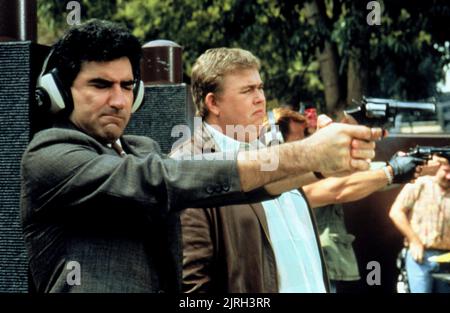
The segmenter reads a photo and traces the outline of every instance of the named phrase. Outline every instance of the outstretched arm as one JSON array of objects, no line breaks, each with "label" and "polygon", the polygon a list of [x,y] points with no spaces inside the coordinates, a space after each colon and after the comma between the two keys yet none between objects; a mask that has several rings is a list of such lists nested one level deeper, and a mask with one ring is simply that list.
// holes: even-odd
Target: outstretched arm
[{"label": "outstretched arm", "polygon": [[[278,182],[293,175],[297,177],[310,172],[320,172],[327,176],[347,174],[359,170],[368,170],[370,161],[374,156],[375,141],[381,137],[381,130],[368,128],[364,126],[334,123],[319,130],[313,135],[306,139],[258,150],[240,152],[238,156],[238,169],[243,191],[249,191],[261,186],[266,186],[270,183]],[[286,189],[280,191],[290,190],[295,187],[286,185]]]},{"label": "outstretched arm", "polygon": [[[388,185],[389,181],[383,169],[378,169],[378,170],[358,172],[345,177],[330,177],[316,182],[303,187],[305,193],[312,208],[319,207],[335,203],[342,203],[354,201],[361,199],[382,188]],[[392,168],[387,165],[387,169],[393,176]]]},{"label": "outstretched arm", "polygon": [[405,183],[413,179],[416,172],[416,168],[424,162],[421,159],[409,156],[395,154],[391,159],[386,167],[381,169],[354,173],[354,174],[344,177],[332,177],[304,187],[305,192],[312,207],[318,207],[334,203],[342,203],[359,200],[369,195],[374,192],[379,190],[392,183]]}]

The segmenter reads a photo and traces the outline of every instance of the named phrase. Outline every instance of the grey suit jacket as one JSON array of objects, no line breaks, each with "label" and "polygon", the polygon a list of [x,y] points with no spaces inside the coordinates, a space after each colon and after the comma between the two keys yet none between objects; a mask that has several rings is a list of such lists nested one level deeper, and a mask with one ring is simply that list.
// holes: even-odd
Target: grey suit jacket
[{"label": "grey suit jacket", "polygon": [[270,198],[263,188],[247,194],[241,192],[237,169],[235,161],[176,161],[161,155],[158,144],[149,138],[134,136],[123,136],[122,143],[127,156],[121,159],[113,150],[68,124],[62,128],[53,128],[36,134],[23,156],[21,169],[22,181],[21,207],[23,228],[32,279],[38,292],[176,292],[180,291],[181,271],[181,260],[179,214],[180,209],[186,207],[202,207],[228,203],[241,203]]}]

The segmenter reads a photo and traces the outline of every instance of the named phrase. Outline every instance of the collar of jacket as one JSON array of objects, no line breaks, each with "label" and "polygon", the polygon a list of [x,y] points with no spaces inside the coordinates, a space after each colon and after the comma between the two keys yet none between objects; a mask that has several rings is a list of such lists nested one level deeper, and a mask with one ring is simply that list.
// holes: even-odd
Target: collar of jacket
[{"label": "collar of jacket", "polygon": [[[212,135],[206,126],[205,122],[203,121],[200,128],[199,126],[194,132],[194,135],[191,139],[191,143],[197,153],[217,152],[221,151],[219,146],[215,141]],[[267,220],[264,211],[264,209],[261,203],[252,203],[254,204],[249,204],[252,209],[260,222],[266,236],[270,243],[270,238]]]}]

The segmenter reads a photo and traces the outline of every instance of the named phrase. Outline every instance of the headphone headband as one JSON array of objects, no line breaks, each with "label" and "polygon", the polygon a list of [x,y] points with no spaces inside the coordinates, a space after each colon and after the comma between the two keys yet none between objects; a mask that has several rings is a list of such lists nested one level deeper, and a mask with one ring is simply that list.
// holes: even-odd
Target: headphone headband
[{"label": "headphone headband", "polygon": [[[38,78],[35,93],[36,101],[39,107],[49,111],[54,114],[58,113],[64,110],[70,112],[73,108],[73,99],[70,91],[64,85],[61,79],[57,68],[53,68],[47,72],[47,68],[54,51],[53,47],[44,61],[40,74]],[[133,90],[134,99],[131,112],[134,113],[139,109],[143,101],[145,88],[143,81],[138,78]]]}]

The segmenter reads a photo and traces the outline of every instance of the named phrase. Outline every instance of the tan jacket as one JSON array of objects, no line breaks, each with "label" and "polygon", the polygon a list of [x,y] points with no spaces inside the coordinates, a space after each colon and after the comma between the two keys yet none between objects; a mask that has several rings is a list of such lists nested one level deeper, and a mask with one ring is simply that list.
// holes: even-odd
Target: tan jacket
[{"label": "tan jacket", "polygon": [[[274,293],[278,292],[278,277],[274,253],[271,245],[267,221],[263,207],[260,202],[246,205],[233,205],[215,208],[199,209],[187,209],[181,213],[183,245],[183,268],[182,291],[187,292],[232,293],[261,293],[265,292]],[[191,140],[176,148],[172,153],[171,157],[178,158],[189,153],[196,154],[219,151],[217,146],[207,129],[203,126],[201,131],[196,131]],[[328,289],[328,280],[322,254],[320,250],[325,284]],[[320,248],[318,236],[316,230],[316,240]]]}]

